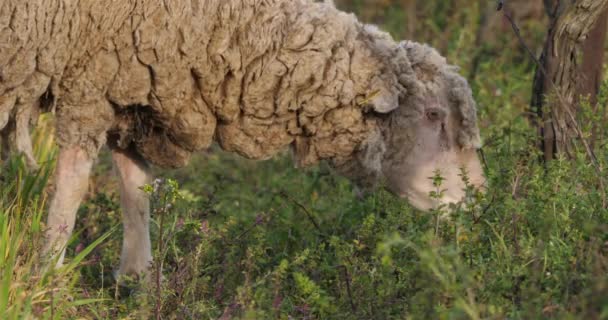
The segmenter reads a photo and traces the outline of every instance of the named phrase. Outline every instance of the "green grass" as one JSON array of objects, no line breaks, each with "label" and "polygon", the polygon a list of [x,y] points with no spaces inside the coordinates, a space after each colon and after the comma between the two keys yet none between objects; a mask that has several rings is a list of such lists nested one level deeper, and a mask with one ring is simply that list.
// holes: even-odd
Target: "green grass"
[{"label": "green grass", "polygon": [[[67,265],[62,270],[40,274],[34,271],[42,241],[49,180],[52,173],[56,151],[47,119],[35,132],[36,155],[43,165],[40,171],[27,174],[20,159],[12,159],[0,174],[0,319],[54,318],[135,319],[155,317],[158,309],[164,319],[538,319],[608,319],[608,212],[601,203],[608,195],[600,186],[599,175],[581,151],[574,161],[556,160],[546,166],[540,162],[534,143],[535,133],[522,115],[529,99],[533,68],[522,52],[498,50],[505,44],[497,41],[482,48],[473,46],[480,13],[477,2],[470,5],[459,2],[463,10],[439,11],[423,25],[422,39],[447,49],[444,53],[467,74],[474,55],[482,54],[476,75],[471,81],[478,103],[490,189],[487,195],[464,206],[440,220],[441,212],[421,213],[381,190],[359,200],[350,182],[333,174],[326,165],[296,171],[287,153],[265,162],[252,162],[216,149],[196,156],[189,167],[173,171],[158,171],[157,176],[162,178],[160,192],[152,195],[154,208],[152,232],[156,261],[163,261],[163,286],[117,288],[112,273],[118,262],[121,238],[119,205],[116,181],[108,177],[109,167],[108,154],[105,150],[92,180],[92,192],[80,208],[75,235],[68,248]],[[396,28],[404,15],[395,12],[374,18]],[[608,147],[599,143],[596,152],[602,167],[608,166]],[[421,11],[430,15],[439,2],[431,1]],[[447,43],[438,43],[436,35],[440,33]],[[360,11],[370,4],[357,2]]]}]

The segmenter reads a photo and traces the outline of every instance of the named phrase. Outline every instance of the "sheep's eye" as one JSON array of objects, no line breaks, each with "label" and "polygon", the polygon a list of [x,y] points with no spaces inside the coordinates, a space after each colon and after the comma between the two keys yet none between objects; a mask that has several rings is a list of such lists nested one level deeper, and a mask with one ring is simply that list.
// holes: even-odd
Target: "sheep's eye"
[{"label": "sheep's eye", "polygon": [[441,119],[441,115],[440,112],[434,110],[432,111],[427,111],[426,114],[427,119],[431,121],[438,121]]}]

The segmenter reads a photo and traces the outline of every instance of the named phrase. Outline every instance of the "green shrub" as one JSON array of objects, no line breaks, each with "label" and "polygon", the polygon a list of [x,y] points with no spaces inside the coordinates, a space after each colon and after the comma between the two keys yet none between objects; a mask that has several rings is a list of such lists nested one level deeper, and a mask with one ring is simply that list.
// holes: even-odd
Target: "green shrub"
[{"label": "green shrub", "polygon": [[[601,182],[607,175],[598,173],[581,150],[572,162],[560,159],[546,165],[539,161],[535,129],[530,127],[526,115],[534,68],[523,51],[503,50],[501,41],[475,45],[483,2],[454,0],[420,3],[420,39],[439,47],[452,63],[461,65],[466,76],[475,60],[478,68],[470,79],[478,105],[489,190],[485,196],[469,190],[468,201],[448,214],[443,207],[430,214],[421,213],[382,190],[359,200],[349,182],[334,175],[326,165],[304,170],[295,170],[287,153],[267,162],[252,162],[216,149],[196,156],[188,167],[170,172],[158,172],[166,189],[149,190],[155,200],[152,233],[158,266],[162,265],[164,279],[160,288],[146,287],[117,288],[111,270],[118,262],[121,232],[108,233],[120,219],[116,182],[106,178],[109,166],[108,155],[104,153],[93,182],[96,193],[86,200],[80,210],[75,236],[68,250],[68,269],[39,279],[32,276],[44,226],[45,186],[52,171],[55,152],[48,134],[50,129],[42,127],[35,139],[38,156],[45,164],[39,172],[26,174],[20,159],[12,159],[2,171],[0,206],[0,318],[54,317],[58,318],[149,318],[156,312],[160,296],[160,313],[166,319],[467,319],[608,318],[608,211],[602,204],[608,196]],[[364,16],[388,26],[395,35],[403,35],[401,19],[407,16],[394,1],[387,2]],[[604,141],[594,146],[601,168],[608,167],[608,149]],[[375,3],[368,1],[352,1],[352,10],[369,10]],[[588,104],[584,105],[580,116],[597,121]],[[523,22],[523,33],[536,32],[538,25]],[[603,86],[600,103],[605,106],[608,84]],[[441,194],[439,177],[434,177],[438,198]]]}]

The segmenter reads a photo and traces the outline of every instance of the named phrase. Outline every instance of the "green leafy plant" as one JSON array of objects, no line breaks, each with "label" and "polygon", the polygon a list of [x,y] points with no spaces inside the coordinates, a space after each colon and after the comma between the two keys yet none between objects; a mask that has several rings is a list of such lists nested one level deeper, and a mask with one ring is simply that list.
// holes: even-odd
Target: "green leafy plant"
[{"label": "green leafy plant", "polygon": [[[3,164],[0,185],[0,319],[43,318],[88,318],[103,319],[160,317],[166,319],[516,319],[567,318],[608,319],[608,211],[602,204],[607,195],[596,170],[589,164],[584,153],[576,154],[574,161],[558,160],[545,165],[539,161],[535,129],[531,127],[527,111],[534,69],[525,52],[506,46],[514,41],[507,32],[495,35],[496,40],[482,42],[477,39],[485,15],[482,1],[417,1],[415,40],[433,44],[469,77],[478,106],[488,188],[484,194],[472,187],[464,170],[460,174],[466,185],[466,201],[456,206],[436,208],[431,214],[420,213],[382,189],[360,199],[349,182],[333,174],[326,164],[304,170],[294,169],[288,152],[266,162],[252,162],[214,148],[208,153],[196,155],[188,168],[155,173],[163,179],[143,188],[151,196],[153,211],[154,279],[151,287],[118,293],[112,274],[120,249],[120,232],[112,232],[120,219],[116,181],[107,177],[110,165],[108,153],[104,150],[92,185],[96,192],[81,205],[74,239],[68,248],[67,267],[41,276],[34,272],[44,229],[46,186],[53,170],[55,151],[49,119],[43,120],[35,134],[36,155],[43,165],[39,172],[27,172],[18,156]],[[404,25],[411,17],[396,0],[342,2],[367,20],[380,23],[398,37],[407,33]],[[530,39],[543,39],[539,21],[520,21],[523,35]],[[604,140],[594,145],[600,167],[608,168],[608,149]],[[600,120],[590,104],[583,104],[580,117],[589,123]],[[428,181],[436,187],[432,196],[441,199],[444,181],[439,172]],[[599,101],[600,110],[606,103],[608,85],[603,84]],[[583,126],[588,135],[592,126]]]}]

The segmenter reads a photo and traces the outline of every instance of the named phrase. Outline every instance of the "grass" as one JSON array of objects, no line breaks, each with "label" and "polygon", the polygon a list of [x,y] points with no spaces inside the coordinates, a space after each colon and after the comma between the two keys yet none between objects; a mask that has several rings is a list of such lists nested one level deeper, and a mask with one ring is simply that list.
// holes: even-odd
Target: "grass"
[{"label": "grass", "polygon": [[[117,288],[112,273],[118,262],[121,237],[119,203],[115,178],[108,177],[109,163],[105,150],[92,180],[91,192],[80,209],[75,234],[67,250],[67,264],[62,270],[38,274],[35,270],[44,228],[45,210],[56,151],[53,143],[51,119],[44,119],[35,132],[36,156],[43,165],[40,171],[27,174],[20,158],[11,159],[0,175],[0,319],[50,318],[136,319],[160,316],[164,319],[378,319],[608,319],[608,211],[602,207],[602,198],[608,196],[599,186],[599,176],[581,151],[573,161],[557,160],[546,165],[540,162],[534,143],[535,133],[523,116],[529,96],[533,67],[519,51],[500,52],[503,42],[485,44],[483,49],[474,45],[481,9],[478,2],[449,2],[463,10],[432,11],[440,2],[430,1],[420,11],[433,17],[421,25],[423,38],[445,48],[444,54],[467,71],[476,55],[480,54],[477,72],[471,80],[478,103],[490,191],[440,220],[441,212],[421,213],[381,190],[359,200],[349,182],[333,174],[326,165],[296,171],[287,153],[265,162],[252,162],[216,149],[195,156],[190,166],[176,171],[159,171],[156,192],[150,190],[154,208],[152,232],[156,260],[164,278],[160,286]],[[396,29],[404,15],[393,12],[383,17],[381,11],[372,18]],[[596,152],[602,167],[608,166],[608,147],[599,143]],[[356,10],[365,10],[371,5],[358,1]],[[522,31],[537,30],[533,24]],[[445,26],[455,26],[446,33]]]}]

